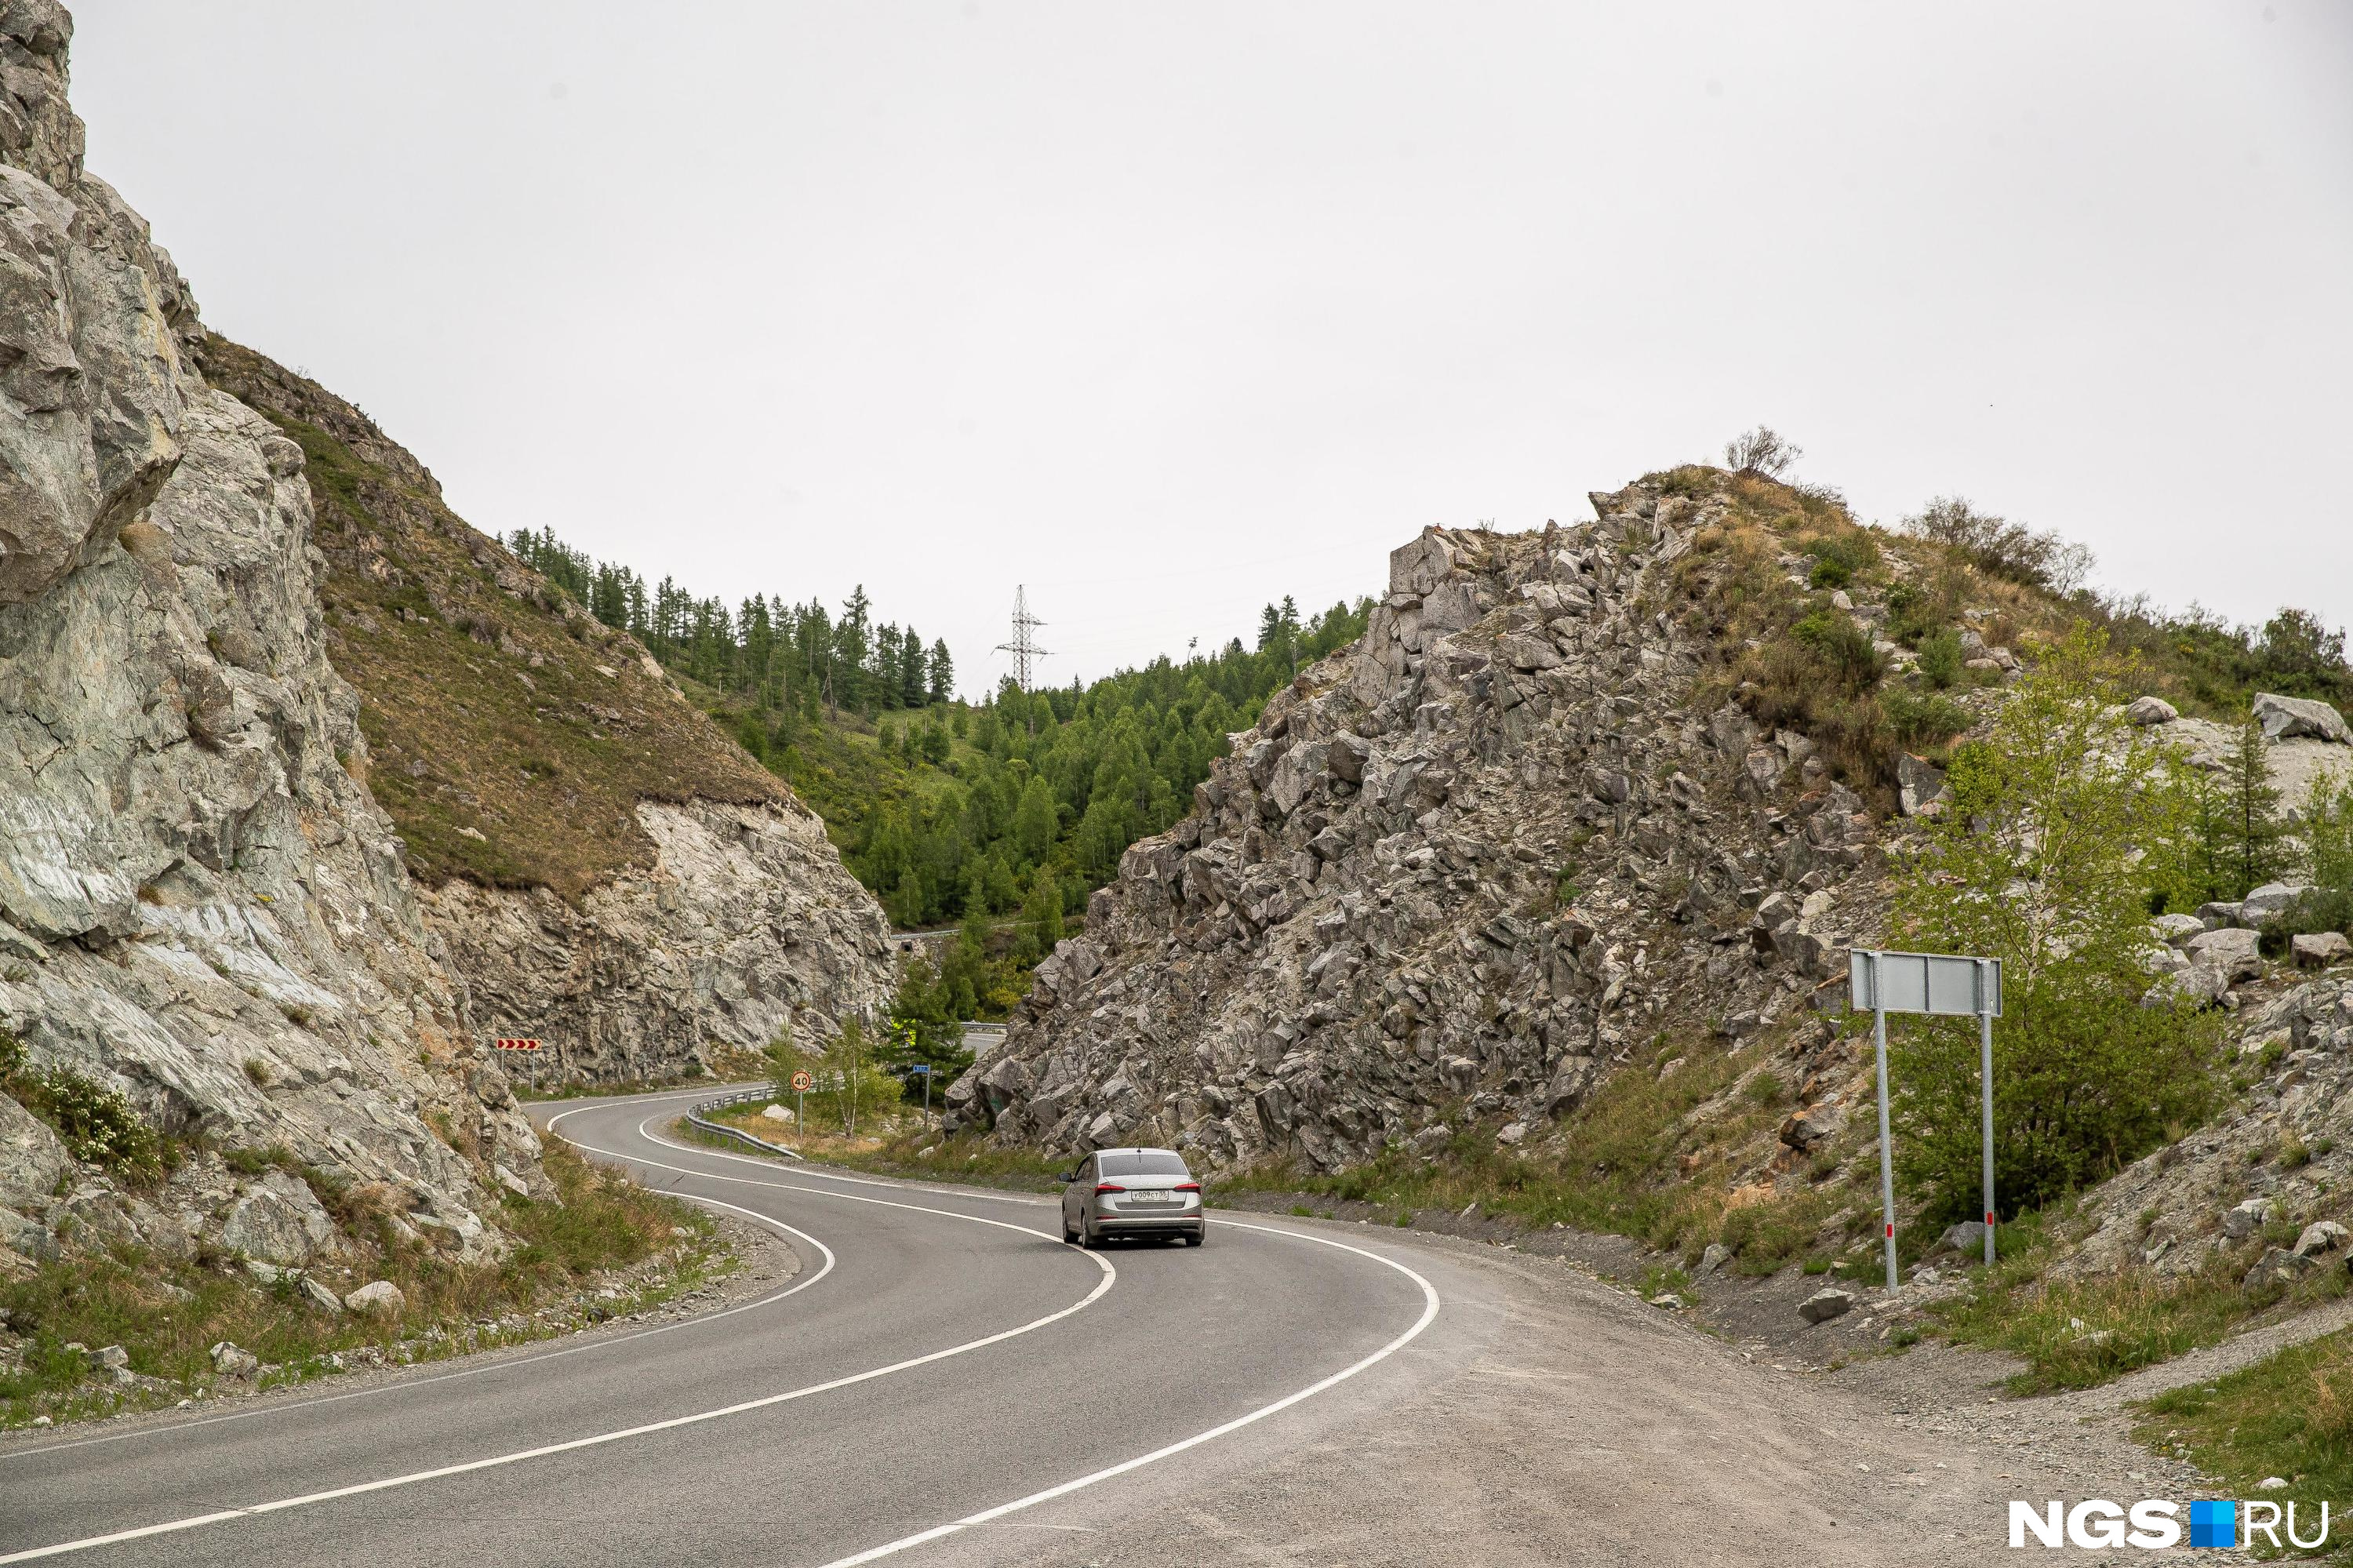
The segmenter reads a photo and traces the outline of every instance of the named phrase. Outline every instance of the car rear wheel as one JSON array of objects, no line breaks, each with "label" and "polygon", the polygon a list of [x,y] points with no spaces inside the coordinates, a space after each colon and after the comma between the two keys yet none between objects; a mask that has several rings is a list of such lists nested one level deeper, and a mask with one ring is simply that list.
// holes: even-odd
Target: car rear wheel
[{"label": "car rear wheel", "polygon": [[1205,1240],[1205,1228],[1187,1234],[1183,1237],[1184,1245],[1189,1247],[1198,1247],[1202,1245]]}]

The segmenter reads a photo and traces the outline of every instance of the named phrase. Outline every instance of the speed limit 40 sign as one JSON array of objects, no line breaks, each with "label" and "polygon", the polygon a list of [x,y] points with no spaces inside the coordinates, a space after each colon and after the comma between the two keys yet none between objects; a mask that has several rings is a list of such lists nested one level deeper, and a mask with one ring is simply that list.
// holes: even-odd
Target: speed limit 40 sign
[{"label": "speed limit 40 sign", "polygon": [[795,1091],[804,1093],[812,1088],[814,1081],[811,1074],[805,1070],[797,1072],[792,1075],[791,1086]]}]

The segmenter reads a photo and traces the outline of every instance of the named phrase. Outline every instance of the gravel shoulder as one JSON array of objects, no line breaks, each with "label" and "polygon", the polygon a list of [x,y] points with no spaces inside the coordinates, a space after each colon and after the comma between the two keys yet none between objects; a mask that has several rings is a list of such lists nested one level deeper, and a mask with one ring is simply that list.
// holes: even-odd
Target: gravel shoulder
[{"label": "gravel shoulder", "polygon": [[[1477,1363],[1377,1425],[1159,1515],[1103,1532],[1050,1562],[1076,1565],[1203,1560],[1303,1563],[1962,1563],[2008,1560],[2008,1502],[2217,1496],[2195,1468],[2152,1455],[2132,1439],[2127,1403],[2252,1360],[2341,1324],[2353,1308],[2340,1303],[2093,1391],[2023,1400],[2001,1392],[2017,1365],[2006,1356],[1928,1340],[1899,1353],[1881,1344],[1883,1297],[1865,1290],[1847,1318],[1809,1327],[1795,1306],[1824,1283],[1789,1269],[1784,1278],[1697,1281],[1698,1308],[1671,1310],[1648,1304],[1631,1287],[1659,1257],[1620,1238],[1483,1225],[1475,1214],[1406,1228],[1297,1219],[1446,1255],[1499,1277],[1510,1323]],[[1257,1194],[1248,1207],[1288,1213],[1279,1195]],[[2232,1562],[2237,1554],[2201,1550],[2194,1560]],[[1437,1225],[1494,1234],[1433,1234]]]}]

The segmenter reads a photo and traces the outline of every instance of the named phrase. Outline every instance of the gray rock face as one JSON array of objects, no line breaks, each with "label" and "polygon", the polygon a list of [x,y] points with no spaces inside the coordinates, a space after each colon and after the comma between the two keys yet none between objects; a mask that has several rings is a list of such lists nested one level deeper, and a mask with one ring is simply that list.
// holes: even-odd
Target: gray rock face
[{"label": "gray rock face", "polygon": [[2171,946],[2185,948],[2188,942],[2207,929],[2205,923],[2195,916],[2178,914],[2169,914],[2156,917],[2151,924],[2160,939]]},{"label": "gray rock face", "polygon": [[2301,736],[2339,745],[2353,745],[2353,729],[2348,729],[2346,720],[2332,705],[2316,700],[2294,698],[2270,694],[2256,694],[2252,708],[2267,738],[2274,741]]},{"label": "gray rock face", "polygon": [[[66,1068],[125,1095],[153,1124],[234,1146],[281,1141],[304,1160],[467,1218],[482,1199],[472,1171],[427,1124],[437,1111],[517,1168],[536,1170],[536,1140],[492,1072],[474,1070],[471,1031],[411,896],[390,825],[346,765],[365,758],[352,694],[323,657],[301,451],[257,414],[203,383],[182,347],[196,328],[193,300],[140,219],[79,167],[80,127],[63,101],[65,13],[39,0],[14,0],[0,11],[0,65],[10,103],[0,118],[0,1026],[24,1040],[36,1065]],[[194,1221],[98,1182],[58,1199],[53,1151],[8,1116],[0,1205],[40,1225],[54,1202],[89,1234],[179,1245]],[[470,1256],[499,1244],[477,1221]]]},{"label": "gray rock face", "polygon": [[333,1223],[304,1183],[280,1171],[271,1171],[250,1191],[234,1203],[224,1227],[223,1239],[227,1245],[251,1257],[282,1267],[301,1267],[333,1246],[337,1236]]},{"label": "gray rock face", "polygon": [[816,816],[796,803],[791,810],[694,801],[681,805],[642,802],[637,814],[659,852],[655,867],[596,889],[575,906],[544,891],[491,890],[459,881],[420,893],[428,920],[469,983],[473,1013],[485,1033],[541,1037],[554,1057],[550,1071],[621,1080],[670,1074],[691,1060],[710,1068],[718,1048],[758,1049],[786,1025],[807,1044],[831,1035],[839,1014],[885,1001],[893,974],[887,923],[871,897],[847,872]]},{"label": "gray rock face", "polygon": [[1731,503],[1726,492],[1689,496],[1640,484],[1593,498],[1598,522],[1520,535],[1430,530],[1392,553],[1389,596],[1372,611],[1365,637],[1277,693],[1197,791],[1194,815],[1125,852],[1118,878],[1089,904],[1086,965],[1050,959],[995,1052],[948,1090],[948,1117],[1059,1154],[1109,1142],[1168,1143],[1211,1169],[1281,1158],[1328,1171],[1475,1120],[1534,1151],[1565,1136],[1560,1117],[1668,1025],[1743,1019],[1739,1040],[1791,1017],[1793,992],[1830,973],[1851,933],[1877,918],[1872,892],[1846,893],[1876,851],[1876,824],[1803,736],[1761,728],[1737,707],[1694,719],[1683,702],[1715,650],[1706,634],[1645,609]]},{"label": "gray rock face", "polygon": [[1919,815],[1943,798],[1946,783],[1946,773],[1922,758],[1907,753],[1900,758],[1898,763],[1899,804],[1905,815]]}]

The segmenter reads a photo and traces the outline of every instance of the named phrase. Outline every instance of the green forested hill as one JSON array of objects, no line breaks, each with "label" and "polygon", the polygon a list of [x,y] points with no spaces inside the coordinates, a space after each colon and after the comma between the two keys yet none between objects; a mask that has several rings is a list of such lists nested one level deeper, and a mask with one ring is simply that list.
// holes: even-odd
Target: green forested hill
[{"label": "green forested hill", "polygon": [[595,561],[545,532],[512,535],[509,547],[608,624],[632,633],[744,745],[825,818],[848,863],[903,929],[933,927],[1023,909],[1030,924],[1082,908],[1087,892],[1109,880],[1125,846],[1177,821],[1229,734],[1250,726],[1266,697],[1311,662],[1360,636],[1371,601],[1336,605],[1304,623],[1288,599],[1263,610],[1253,648],[1238,637],[1212,654],[1155,662],[1092,683],[1024,693],[1008,680],[981,704],[953,700],[954,673],[945,646],[877,616],[861,588],[839,610],[757,594],[735,606],[683,593],[667,577],[651,589],[629,567]]}]

